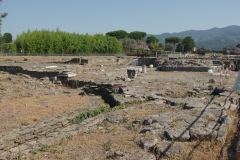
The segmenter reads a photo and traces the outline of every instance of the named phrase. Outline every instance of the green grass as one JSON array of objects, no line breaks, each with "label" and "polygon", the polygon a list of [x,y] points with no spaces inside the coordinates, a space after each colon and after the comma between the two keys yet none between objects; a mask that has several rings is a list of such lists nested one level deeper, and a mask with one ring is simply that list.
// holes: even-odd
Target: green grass
[{"label": "green grass", "polygon": [[49,148],[49,146],[47,145],[42,146],[39,150],[41,152],[46,152]]},{"label": "green grass", "polygon": [[[70,121],[73,123],[79,123],[85,120],[86,119],[97,116],[97,115],[106,113],[117,110],[126,108],[134,104],[137,104],[145,102],[145,101],[140,101],[138,100],[136,101],[126,102],[118,106],[112,107],[112,108],[107,104],[103,106],[98,107],[94,109],[89,109],[85,111],[81,112],[75,117]],[[145,100],[148,101],[148,100],[152,100],[150,99]]]}]

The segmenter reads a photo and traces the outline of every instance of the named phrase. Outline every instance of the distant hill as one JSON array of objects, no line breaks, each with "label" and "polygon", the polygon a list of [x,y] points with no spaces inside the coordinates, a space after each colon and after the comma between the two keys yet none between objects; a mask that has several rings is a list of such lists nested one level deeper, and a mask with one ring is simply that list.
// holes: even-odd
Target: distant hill
[{"label": "distant hill", "polygon": [[165,33],[158,35],[152,35],[159,39],[160,42],[165,43],[165,38],[169,37],[174,36],[178,37],[182,39],[186,37],[187,36],[191,36],[194,40],[197,48],[203,47],[207,49],[212,48],[210,49],[217,50],[222,50],[223,47],[234,46],[240,43],[240,26],[239,26],[234,25],[223,28],[215,28],[217,27],[207,30],[190,30],[177,33]]}]

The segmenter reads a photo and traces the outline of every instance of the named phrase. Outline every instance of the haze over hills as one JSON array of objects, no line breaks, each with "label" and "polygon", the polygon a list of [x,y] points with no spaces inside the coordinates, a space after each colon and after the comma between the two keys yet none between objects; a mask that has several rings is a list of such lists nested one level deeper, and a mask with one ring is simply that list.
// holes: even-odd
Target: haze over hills
[{"label": "haze over hills", "polygon": [[240,43],[240,26],[234,25],[222,28],[220,28],[214,27],[214,28],[207,30],[189,30],[177,33],[165,33],[157,35],[152,35],[159,39],[160,42],[165,43],[165,38],[169,37],[174,36],[178,37],[182,39],[186,37],[187,36],[191,36],[194,40],[197,48],[204,47],[205,49],[222,50],[223,48],[224,47],[235,46]]}]

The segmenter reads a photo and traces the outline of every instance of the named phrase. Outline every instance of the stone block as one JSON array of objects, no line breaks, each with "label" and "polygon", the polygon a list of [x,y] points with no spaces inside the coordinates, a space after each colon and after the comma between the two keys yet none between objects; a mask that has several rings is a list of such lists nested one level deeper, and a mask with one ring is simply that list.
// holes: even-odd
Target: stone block
[{"label": "stone block", "polygon": [[238,105],[232,104],[231,104],[229,109],[232,111],[234,111],[238,109]]},{"label": "stone block", "polygon": [[127,69],[128,78],[133,79],[137,77],[137,72],[139,72],[135,69]]},{"label": "stone block", "polygon": [[227,134],[227,128],[226,124],[222,124],[219,129],[217,136],[217,140],[220,141],[225,142]]},{"label": "stone block", "polygon": [[167,129],[164,133],[165,137],[169,140],[185,141],[188,141],[190,138],[189,130],[185,130],[185,128],[180,128],[182,129],[176,128],[171,128]]},{"label": "stone block", "polygon": [[151,137],[153,138],[147,138],[141,139],[140,144],[141,148],[144,149],[148,150],[158,143],[158,139],[155,137]]},{"label": "stone block", "polygon": [[162,153],[160,154],[166,156],[170,157],[174,156],[176,157],[180,157],[184,152],[184,145],[178,142],[170,142],[166,141],[163,141],[159,142],[156,146],[157,153]]}]

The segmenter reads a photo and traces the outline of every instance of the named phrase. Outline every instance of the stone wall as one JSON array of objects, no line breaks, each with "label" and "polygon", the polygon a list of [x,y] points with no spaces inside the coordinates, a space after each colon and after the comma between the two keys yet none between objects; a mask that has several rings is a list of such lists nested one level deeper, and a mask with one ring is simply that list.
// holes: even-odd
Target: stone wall
[{"label": "stone wall", "polygon": [[19,73],[26,74],[32,77],[38,78],[49,77],[53,77],[57,76],[60,72],[56,71],[32,71],[22,68],[24,67],[18,66],[0,66],[0,71],[2,71],[7,72],[11,74],[15,74]]},{"label": "stone wall", "polygon": [[149,66],[150,64],[154,64],[154,63],[157,58],[139,58],[138,61],[138,66],[146,65]]},{"label": "stone wall", "polygon": [[208,72],[209,68],[210,67],[202,66],[163,66],[165,65],[158,67],[157,70],[162,71],[182,71],[197,72]]},{"label": "stone wall", "polygon": [[86,130],[86,129],[95,125],[98,123],[103,121],[105,117],[102,115],[92,118],[90,118],[78,124],[72,124],[69,120],[75,117],[80,111],[77,111],[66,114],[60,116],[51,118],[43,121],[30,124],[26,126],[22,126],[13,130],[10,132],[0,135],[0,160],[10,159],[14,159],[20,155],[24,158],[30,152],[41,148],[46,145],[50,145],[61,140],[62,139],[70,136],[75,135],[82,131]]}]

